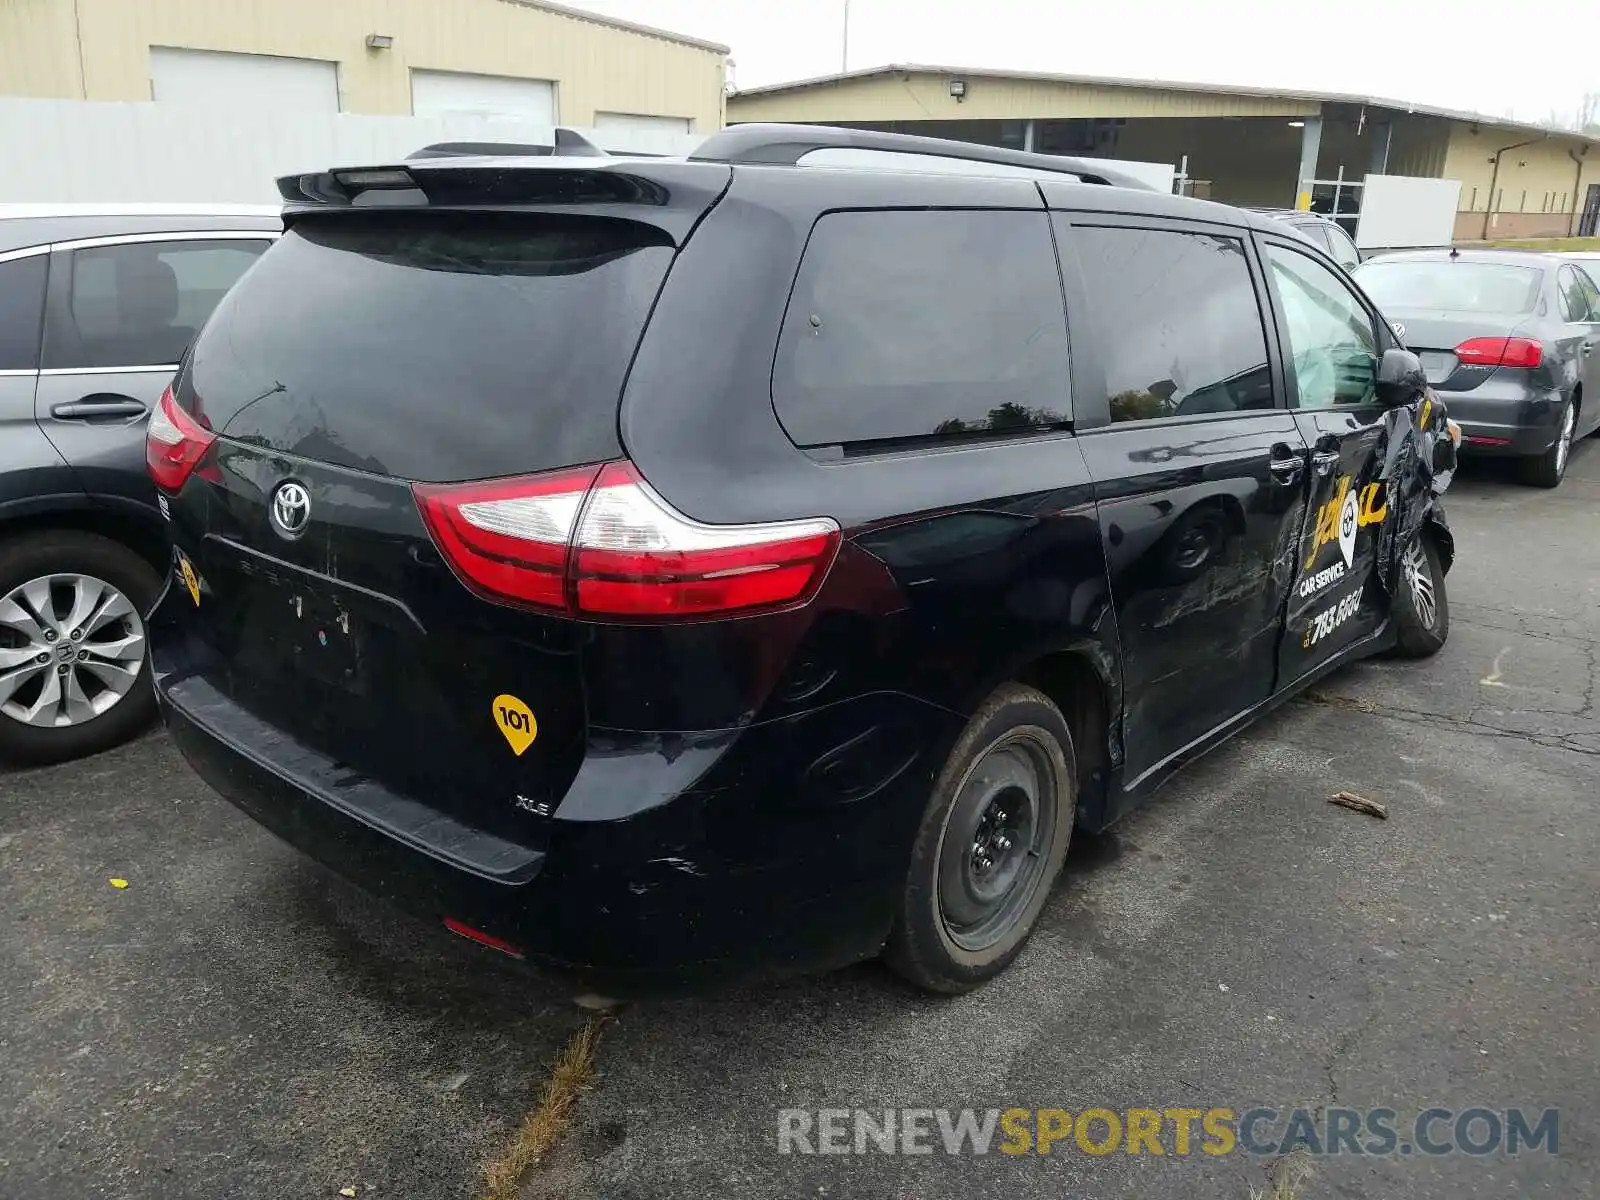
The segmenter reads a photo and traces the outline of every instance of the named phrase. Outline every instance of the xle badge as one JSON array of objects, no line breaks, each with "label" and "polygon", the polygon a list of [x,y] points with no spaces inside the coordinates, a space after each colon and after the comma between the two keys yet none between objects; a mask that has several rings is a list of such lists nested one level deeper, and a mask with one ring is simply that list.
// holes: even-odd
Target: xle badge
[{"label": "xle badge", "polygon": [[197,573],[187,557],[180,552],[178,555],[180,574],[194,604],[198,607],[200,603],[200,583]]},{"label": "xle badge", "polygon": [[529,707],[517,697],[507,694],[496,696],[492,703],[492,711],[495,722],[515,754],[520,757],[537,737],[537,723]]}]

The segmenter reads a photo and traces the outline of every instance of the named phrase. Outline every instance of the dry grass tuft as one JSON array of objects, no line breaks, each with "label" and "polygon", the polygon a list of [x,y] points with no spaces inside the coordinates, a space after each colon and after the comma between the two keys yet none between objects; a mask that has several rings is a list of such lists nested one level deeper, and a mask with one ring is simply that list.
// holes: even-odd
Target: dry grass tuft
[{"label": "dry grass tuft", "polygon": [[1274,1160],[1266,1169],[1267,1187],[1265,1191],[1251,1186],[1249,1200],[1302,1200],[1302,1187],[1314,1176],[1308,1158],[1302,1151],[1298,1150],[1288,1156]]},{"label": "dry grass tuft", "polygon": [[501,1153],[484,1166],[486,1200],[515,1200],[519,1186],[525,1175],[553,1149],[570,1126],[574,1107],[579,1096],[593,1082],[595,1058],[605,1020],[594,1018],[577,1031],[556,1058],[536,1106],[523,1121]]}]

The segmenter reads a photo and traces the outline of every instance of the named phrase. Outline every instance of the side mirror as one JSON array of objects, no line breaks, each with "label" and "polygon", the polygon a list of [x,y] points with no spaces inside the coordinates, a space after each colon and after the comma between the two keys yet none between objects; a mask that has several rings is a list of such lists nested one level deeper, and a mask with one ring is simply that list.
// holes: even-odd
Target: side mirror
[{"label": "side mirror", "polygon": [[1376,395],[1379,403],[1387,408],[1409,404],[1420,396],[1426,388],[1428,382],[1419,359],[1415,353],[1401,348],[1390,348],[1384,352],[1378,370],[1376,385]]}]

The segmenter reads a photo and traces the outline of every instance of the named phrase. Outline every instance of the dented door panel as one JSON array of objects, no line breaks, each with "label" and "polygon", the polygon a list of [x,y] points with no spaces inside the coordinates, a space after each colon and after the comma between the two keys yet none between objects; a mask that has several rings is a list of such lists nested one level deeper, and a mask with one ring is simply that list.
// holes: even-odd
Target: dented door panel
[{"label": "dented door panel", "polygon": [[1123,658],[1126,787],[1137,787],[1140,778],[1229,720],[1272,695],[1285,598],[1295,574],[1297,545],[1305,514],[1304,446],[1291,413],[1270,410],[1196,422],[1154,422],[1101,429],[1079,437],[1093,478]]}]

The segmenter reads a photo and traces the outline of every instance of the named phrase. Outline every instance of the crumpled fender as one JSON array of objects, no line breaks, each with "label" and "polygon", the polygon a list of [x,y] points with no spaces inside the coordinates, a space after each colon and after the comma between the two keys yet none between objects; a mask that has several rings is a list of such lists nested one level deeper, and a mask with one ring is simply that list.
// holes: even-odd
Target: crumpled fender
[{"label": "crumpled fender", "polygon": [[1418,406],[1402,405],[1385,412],[1384,460],[1377,477],[1384,484],[1389,517],[1380,528],[1377,565],[1380,586],[1392,595],[1394,579],[1398,577],[1400,552],[1426,525],[1436,539],[1443,570],[1448,571],[1454,559],[1454,540],[1440,500],[1456,470],[1456,442],[1452,436],[1445,404],[1429,387]]}]

